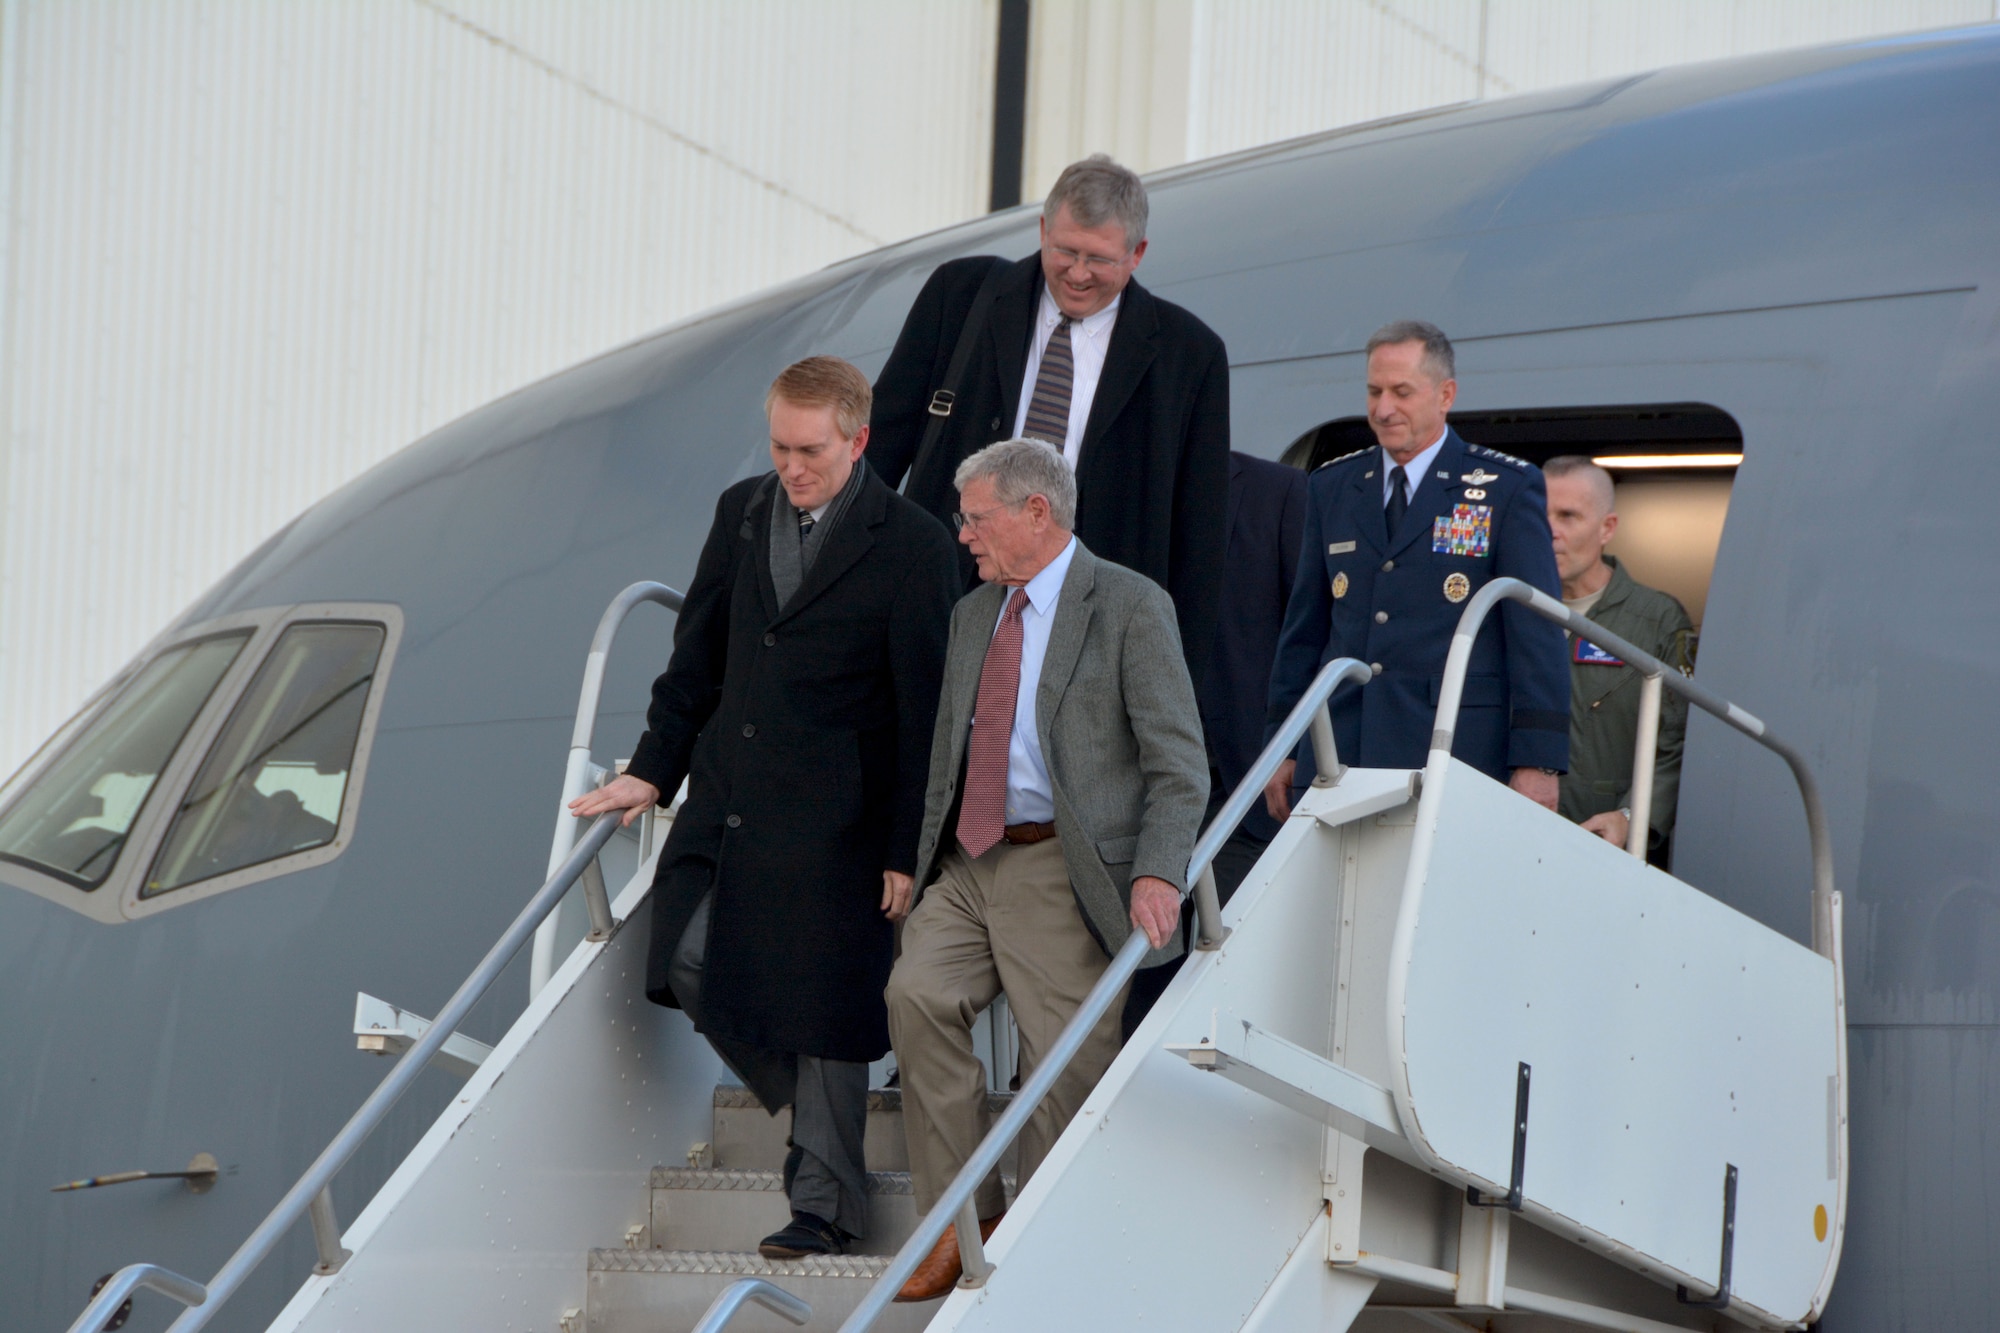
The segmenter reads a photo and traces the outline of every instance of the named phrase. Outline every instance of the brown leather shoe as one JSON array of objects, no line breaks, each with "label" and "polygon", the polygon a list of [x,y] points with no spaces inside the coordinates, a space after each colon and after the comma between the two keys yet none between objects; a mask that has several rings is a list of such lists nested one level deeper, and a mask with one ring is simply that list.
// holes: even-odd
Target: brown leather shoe
[{"label": "brown leather shoe", "polygon": [[[963,1275],[954,1224],[947,1226],[942,1236],[895,1298],[896,1302],[920,1302],[938,1299],[948,1293]],[[979,1225],[982,1241],[989,1239],[1004,1215],[1004,1211],[988,1219],[982,1219]]]}]

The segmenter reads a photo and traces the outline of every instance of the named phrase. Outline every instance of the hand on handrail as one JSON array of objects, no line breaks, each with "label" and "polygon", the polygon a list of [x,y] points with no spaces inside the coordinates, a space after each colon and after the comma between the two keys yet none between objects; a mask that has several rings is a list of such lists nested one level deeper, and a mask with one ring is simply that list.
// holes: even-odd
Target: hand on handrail
[{"label": "hand on handrail", "polygon": [[1143,932],[1153,950],[1160,948],[1179,927],[1182,896],[1179,890],[1167,881],[1153,876],[1139,876],[1132,879],[1130,916],[1135,929]]},{"label": "hand on handrail", "polygon": [[577,797],[568,804],[570,813],[580,818],[593,818],[608,811],[623,810],[621,826],[628,826],[646,810],[659,804],[661,795],[659,787],[627,773],[602,786]]}]

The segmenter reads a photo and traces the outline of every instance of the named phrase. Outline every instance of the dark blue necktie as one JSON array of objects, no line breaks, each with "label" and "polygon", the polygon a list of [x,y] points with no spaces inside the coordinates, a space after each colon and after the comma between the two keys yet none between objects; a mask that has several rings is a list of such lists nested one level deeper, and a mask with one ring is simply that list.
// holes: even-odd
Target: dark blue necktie
[{"label": "dark blue necktie", "polygon": [[1390,474],[1391,491],[1386,504],[1387,528],[1389,535],[1394,536],[1409,507],[1406,489],[1407,474],[1402,466],[1397,466]]}]

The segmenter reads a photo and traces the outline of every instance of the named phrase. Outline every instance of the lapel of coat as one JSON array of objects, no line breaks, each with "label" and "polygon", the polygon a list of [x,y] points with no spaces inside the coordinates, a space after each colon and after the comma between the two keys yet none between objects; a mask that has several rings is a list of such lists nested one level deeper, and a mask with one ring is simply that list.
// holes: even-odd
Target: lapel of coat
[{"label": "lapel of coat", "polygon": [[1367,466],[1357,469],[1351,479],[1348,506],[1357,515],[1355,526],[1358,536],[1377,552],[1382,551],[1388,544],[1384,497],[1385,482],[1382,476],[1385,456],[1379,446],[1374,446]]},{"label": "lapel of coat", "polygon": [[[833,529],[798,591],[771,624],[792,619],[813,602],[871,549],[875,540],[874,530],[886,520],[888,490],[871,469],[864,475],[860,493],[854,497],[848,512]],[[763,562],[765,584],[770,585],[768,553]]]},{"label": "lapel of coat", "polygon": [[1227,522],[1225,528],[1225,541],[1234,536],[1237,515],[1243,495],[1244,485],[1242,478],[1243,464],[1239,455],[1232,450],[1230,456],[1230,471],[1228,485],[1227,512]]},{"label": "lapel of coat", "polygon": [[775,497],[782,488],[776,476],[769,473],[765,484],[759,486],[746,506],[740,535],[749,542],[747,555],[754,577],[766,623],[773,621],[778,615],[778,600],[770,569],[769,543],[771,515],[776,506]]},{"label": "lapel of coat", "polygon": [[1097,559],[1079,540],[1063,583],[1039,678],[1036,701],[1037,732],[1046,764],[1052,752],[1050,727],[1077,665],[1094,609],[1092,597]]},{"label": "lapel of coat", "polygon": [[1127,283],[1113,327],[1110,345],[1086,423],[1078,458],[1089,455],[1092,445],[1102,438],[1134,392],[1157,353],[1158,316],[1156,299],[1134,279]]},{"label": "lapel of coat", "polygon": [[1393,558],[1421,537],[1431,532],[1436,518],[1445,513],[1456,503],[1465,485],[1461,478],[1465,470],[1465,446],[1454,431],[1448,428],[1444,444],[1417,485],[1402,523],[1390,537],[1385,552]]},{"label": "lapel of coat", "polygon": [[994,342],[1000,381],[1000,398],[1003,423],[1009,431],[1018,414],[1020,393],[1024,378],[1027,353],[1032,341],[1032,326],[1042,290],[1040,256],[1038,252],[1017,263],[1003,281],[989,314],[989,326]]}]

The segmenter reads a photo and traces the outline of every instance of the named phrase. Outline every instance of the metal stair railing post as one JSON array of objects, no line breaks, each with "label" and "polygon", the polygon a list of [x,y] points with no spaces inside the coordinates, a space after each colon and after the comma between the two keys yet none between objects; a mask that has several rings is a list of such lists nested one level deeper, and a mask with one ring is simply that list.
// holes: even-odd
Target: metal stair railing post
[{"label": "metal stair railing post", "polygon": [[1633,774],[1630,792],[1630,824],[1627,837],[1627,851],[1635,857],[1644,861],[1648,850],[1657,758],[1657,744],[1662,696],[1662,677],[1657,673],[1648,673],[1643,676],[1634,751]]},{"label": "metal stair railing post", "polygon": [[114,1317],[119,1307],[140,1288],[158,1291],[185,1306],[194,1307],[202,1305],[210,1293],[201,1284],[157,1265],[138,1263],[118,1270],[95,1296],[69,1328],[68,1333],[100,1333]]},{"label": "metal stair railing post", "polygon": [[719,1333],[747,1303],[759,1304],[795,1325],[803,1326],[811,1319],[811,1306],[800,1298],[768,1281],[755,1278],[744,1278],[730,1285],[711,1303],[691,1333]]},{"label": "metal stair railing post", "polygon": [[[1520,580],[1502,577],[1484,585],[1466,606],[1450,645],[1431,744],[1432,755],[1449,755],[1474,642],[1485,619],[1501,600],[1512,601],[1600,646],[1780,756],[1791,769],[1805,808],[1813,863],[1812,948],[1822,956],[1835,960],[1835,890],[1830,835],[1818,786],[1800,751],[1770,732],[1759,718],[1702,686],[1645,651]],[[1649,808],[1652,768],[1649,763],[1644,774]],[[1657,701],[1649,713],[1657,722]],[[1649,710],[1641,709],[1642,729]],[[1634,824],[1640,812],[1634,805]]]},{"label": "metal stair railing post", "polygon": [[[627,616],[642,603],[653,603],[678,613],[684,604],[684,595],[670,586],[650,581],[638,581],[623,589],[606,608],[594,633],[586,660],[549,862],[549,874],[566,858],[576,839],[579,821],[567,813],[567,804],[593,787],[591,752],[595,724],[609,652]],[[530,998],[539,993],[554,971],[558,920],[554,914],[536,936],[530,963]],[[585,894],[592,921],[591,939],[595,941],[608,937],[608,904],[600,913],[601,875],[586,881]]]},{"label": "metal stair railing post", "polygon": [[[1008,1107],[840,1329],[840,1333],[860,1333],[872,1326],[952,1223],[972,1216],[973,1196],[1151,949],[1143,930],[1134,930]],[[1343,683],[1363,684],[1373,676],[1368,666],[1353,659],[1340,657],[1324,665],[1254,764],[1198,841],[1188,866],[1202,917],[1209,918],[1213,902],[1212,861],[1280,765],[1311,729],[1317,765],[1327,781],[1316,786],[1334,786],[1343,771],[1334,748],[1330,721],[1322,728],[1332,693]],[[970,1227],[961,1222],[956,1231],[963,1267],[975,1283],[984,1281],[995,1268],[985,1257],[975,1217]],[[1204,934],[1221,931],[1218,912],[1201,926]],[[1207,879],[1211,908],[1201,908],[1199,885]]]},{"label": "metal stair railing post", "polygon": [[[500,975],[543,920],[617,829],[620,812],[612,811],[599,816],[557,870],[544,883],[434,1019],[430,1028],[413,1044],[305,1172],[205,1287],[206,1300],[183,1313],[168,1333],[191,1333],[205,1326],[297,1221],[314,1207],[338,1171],[346,1164]],[[329,1272],[323,1242],[319,1272]]]}]

